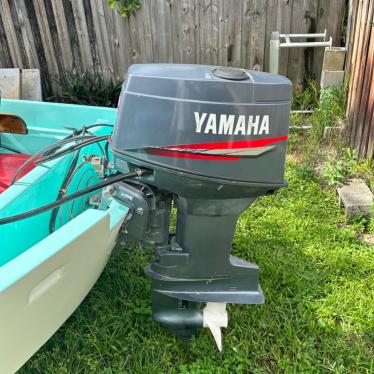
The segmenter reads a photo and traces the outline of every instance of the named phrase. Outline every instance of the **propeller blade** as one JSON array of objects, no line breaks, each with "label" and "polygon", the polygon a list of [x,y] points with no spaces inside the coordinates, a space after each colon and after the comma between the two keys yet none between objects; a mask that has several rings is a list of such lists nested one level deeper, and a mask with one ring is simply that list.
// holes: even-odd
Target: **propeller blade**
[{"label": "propeller blade", "polygon": [[227,328],[228,322],[228,315],[226,309],[226,303],[222,303],[208,302],[206,306],[203,310],[203,326],[209,328],[213,336],[219,350],[222,351],[222,336],[221,327]]}]

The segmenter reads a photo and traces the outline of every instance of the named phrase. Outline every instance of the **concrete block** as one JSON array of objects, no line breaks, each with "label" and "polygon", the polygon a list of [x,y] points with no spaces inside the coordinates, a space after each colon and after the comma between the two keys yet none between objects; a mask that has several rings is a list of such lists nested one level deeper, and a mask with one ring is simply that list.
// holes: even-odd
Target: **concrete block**
[{"label": "concrete block", "polygon": [[363,237],[363,241],[367,244],[373,246],[374,246],[374,234],[364,234]]},{"label": "concrete block", "polygon": [[341,206],[344,206],[346,216],[350,218],[361,215],[367,216],[372,214],[373,194],[365,183],[365,182],[359,179],[353,179],[346,185],[342,186],[337,189]]},{"label": "concrete block", "polygon": [[344,131],[347,129],[343,126],[326,126],[324,129],[323,135],[323,139],[326,140],[328,140],[342,138],[343,135],[344,137]]},{"label": "concrete block", "polygon": [[40,69],[23,69],[21,74],[22,78],[22,87],[21,98],[24,100],[42,101],[42,91],[41,84]]},{"label": "concrete block", "polygon": [[7,99],[20,99],[21,95],[20,74],[20,69],[16,68],[14,69],[0,69],[0,85],[1,97]]},{"label": "concrete block", "polygon": [[329,86],[339,87],[344,81],[344,71],[322,71],[321,80],[321,85],[320,83],[321,88],[331,87]]},{"label": "concrete block", "polygon": [[322,70],[333,71],[339,71],[344,70],[345,59],[346,53],[346,48],[342,47],[331,47],[333,48],[326,47],[325,50]]}]

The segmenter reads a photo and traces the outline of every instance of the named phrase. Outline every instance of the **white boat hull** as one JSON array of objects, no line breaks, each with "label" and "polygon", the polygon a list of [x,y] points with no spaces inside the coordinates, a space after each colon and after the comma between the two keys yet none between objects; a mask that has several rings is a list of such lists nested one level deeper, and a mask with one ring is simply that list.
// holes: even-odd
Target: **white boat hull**
[{"label": "white boat hull", "polygon": [[43,240],[10,262],[0,268],[0,313],[0,374],[14,373],[46,342],[76,309],[94,285],[104,268],[115,244],[119,229],[128,213],[127,207],[113,203],[107,212],[89,209]]}]

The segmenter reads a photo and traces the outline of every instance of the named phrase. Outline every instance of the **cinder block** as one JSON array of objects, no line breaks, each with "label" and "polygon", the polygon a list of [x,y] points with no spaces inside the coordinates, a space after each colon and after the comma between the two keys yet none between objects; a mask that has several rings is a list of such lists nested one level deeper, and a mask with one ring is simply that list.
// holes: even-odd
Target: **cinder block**
[{"label": "cinder block", "polygon": [[330,140],[340,138],[344,135],[345,127],[343,126],[326,126],[324,129],[323,135],[323,139],[326,140]]},{"label": "cinder block", "polygon": [[325,88],[331,86],[338,87],[342,85],[344,81],[344,71],[322,71],[321,80],[321,85],[320,83],[321,88]]},{"label": "cinder block", "polygon": [[7,99],[20,99],[21,94],[20,85],[20,69],[15,68],[13,69],[0,69],[0,85],[1,97]]},{"label": "cinder block", "polygon": [[22,69],[22,89],[21,98],[24,100],[42,101],[42,91],[41,84],[40,69]]},{"label": "cinder block", "polygon": [[326,47],[325,50],[322,70],[335,71],[339,71],[344,70],[345,59],[346,53],[346,48],[342,47],[331,47],[333,48]]},{"label": "cinder block", "polygon": [[364,216],[372,214],[373,194],[368,187],[362,180],[358,179],[352,179],[348,184],[341,187],[337,189],[341,206],[344,206],[345,210],[345,213],[348,218],[351,218],[355,216],[364,215]]}]

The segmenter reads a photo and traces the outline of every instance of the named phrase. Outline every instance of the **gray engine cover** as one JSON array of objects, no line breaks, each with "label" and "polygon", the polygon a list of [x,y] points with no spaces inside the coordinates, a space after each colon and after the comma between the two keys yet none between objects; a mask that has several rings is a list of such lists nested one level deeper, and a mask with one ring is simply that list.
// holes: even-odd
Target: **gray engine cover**
[{"label": "gray engine cover", "polygon": [[181,176],[180,180],[172,183],[184,183],[183,178],[202,178],[222,184],[274,185],[279,186],[284,183],[284,168],[288,134],[291,93],[291,84],[289,80],[281,76],[256,71],[221,69],[222,74],[217,74],[217,67],[204,65],[151,64],[131,65],[122,88],[117,121],[112,138],[112,149],[118,170],[125,169],[124,161]]}]

